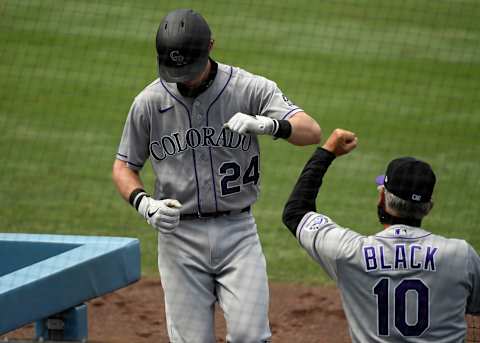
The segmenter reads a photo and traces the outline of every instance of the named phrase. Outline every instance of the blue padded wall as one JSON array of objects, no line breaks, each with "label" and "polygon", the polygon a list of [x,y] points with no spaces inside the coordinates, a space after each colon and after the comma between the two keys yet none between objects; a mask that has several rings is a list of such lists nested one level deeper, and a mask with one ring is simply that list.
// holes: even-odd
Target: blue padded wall
[{"label": "blue padded wall", "polygon": [[138,239],[118,237],[45,235],[13,234],[0,234],[0,261],[2,273],[0,277],[0,335],[22,326],[68,309],[86,301],[126,286],[140,279],[141,275],[140,246]]},{"label": "blue padded wall", "polygon": [[41,261],[77,247],[80,245],[74,244],[56,244],[39,242],[9,241],[2,241],[0,244],[0,277],[4,275]]}]

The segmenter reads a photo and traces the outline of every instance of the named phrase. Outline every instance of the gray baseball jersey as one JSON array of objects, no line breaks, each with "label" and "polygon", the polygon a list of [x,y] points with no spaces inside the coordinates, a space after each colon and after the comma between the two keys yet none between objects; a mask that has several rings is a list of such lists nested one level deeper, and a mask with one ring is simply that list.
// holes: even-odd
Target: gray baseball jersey
[{"label": "gray baseball jersey", "polygon": [[302,110],[293,104],[284,96],[275,83],[263,77],[257,76],[235,67],[219,64],[216,77],[209,89],[195,98],[184,97],[178,92],[176,84],[168,83],[158,79],[145,88],[136,98],[129,112],[116,158],[127,162],[131,169],[140,170],[149,156],[156,176],[155,191],[154,197],[158,199],[169,198],[177,199],[183,204],[182,213],[206,213],[246,208],[256,200],[259,189],[259,147],[256,135],[240,135],[222,127],[237,112],[255,115],[262,115],[277,119],[286,119]]},{"label": "gray baseball jersey", "polygon": [[[220,64],[212,84],[202,93],[192,98],[182,96],[175,84],[157,80],[145,88],[136,98],[129,112],[116,158],[125,161],[132,170],[140,170],[149,157],[156,176],[154,199],[172,198],[183,203],[182,214],[205,214],[247,209],[258,197],[260,179],[259,144],[255,135],[240,135],[224,128],[224,124],[237,112],[268,116],[275,119],[287,119],[302,110],[290,102],[273,82],[235,67]],[[164,290],[168,332],[171,342],[200,343],[215,343],[213,305],[217,301],[224,311],[228,330],[227,340],[234,342],[267,342],[271,335],[268,318],[268,286],[265,260],[257,233],[255,221],[250,211],[233,211],[236,213],[205,219],[180,219],[179,225],[168,233],[160,232],[158,238],[158,264]]]},{"label": "gray baseball jersey", "polygon": [[324,215],[310,212],[304,216],[297,229],[297,238],[302,246],[324,269],[339,287],[353,342],[463,342],[466,334],[465,313],[480,314],[480,258],[474,249],[464,240],[448,239],[428,232],[419,228],[402,225],[394,225],[373,236],[363,236],[353,231],[343,228]]}]

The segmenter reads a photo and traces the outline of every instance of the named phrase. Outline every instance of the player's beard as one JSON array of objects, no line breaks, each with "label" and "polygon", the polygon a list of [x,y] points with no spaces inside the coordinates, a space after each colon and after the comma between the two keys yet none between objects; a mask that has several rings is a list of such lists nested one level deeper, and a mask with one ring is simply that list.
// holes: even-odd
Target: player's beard
[{"label": "player's beard", "polygon": [[393,224],[393,216],[386,212],[383,204],[378,204],[377,207],[377,215],[380,223],[383,224]]}]

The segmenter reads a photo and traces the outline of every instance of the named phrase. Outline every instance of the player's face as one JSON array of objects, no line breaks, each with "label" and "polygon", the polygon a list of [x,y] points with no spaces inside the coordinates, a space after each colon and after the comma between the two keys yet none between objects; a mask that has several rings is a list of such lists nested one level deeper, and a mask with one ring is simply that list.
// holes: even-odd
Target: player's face
[{"label": "player's face", "polygon": [[192,80],[183,82],[182,84],[187,87],[192,89],[198,87],[204,79],[205,71],[204,69],[195,79]]},{"label": "player's face", "polygon": [[[198,87],[202,82],[204,80],[208,77],[210,70],[211,64],[209,59],[208,62],[205,68],[197,77],[192,80],[186,81],[182,83],[182,84],[188,88],[193,89]],[[214,42],[214,40],[211,40],[209,46],[209,54],[213,48]]]},{"label": "player's face", "polygon": [[210,65],[211,67],[210,61],[208,61],[206,66],[204,69],[195,79],[183,82],[182,84],[188,88],[193,89],[197,88],[202,82],[204,80],[208,77],[210,70]]}]

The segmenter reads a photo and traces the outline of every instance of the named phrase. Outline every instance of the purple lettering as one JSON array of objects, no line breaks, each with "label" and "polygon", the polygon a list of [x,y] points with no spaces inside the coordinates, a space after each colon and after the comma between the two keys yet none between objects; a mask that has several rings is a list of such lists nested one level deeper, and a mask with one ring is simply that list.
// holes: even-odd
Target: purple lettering
[{"label": "purple lettering", "polygon": [[425,256],[424,269],[427,270],[435,271],[436,270],[434,258],[435,256],[435,254],[438,250],[438,248],[431,247],[427,247],[426,255]]},{"label": "purple lettering", "polygon": [[388,265],[385,263],[384,248],[385,247],[381,246],[379,247],[380,253],[380,268],[383,269],[390,269],[393,267],[390,265]]},{"label": "purple lettering", "polygon": [[377,264],[375,248],[373,247],[364,247],[364,252],[365,264],[367,271],[369,271],[377,269]]},{"label": "purple lettering", "polygon": [[415,261],[415,250],[421,250],[422,248],[421,246],[415,245],[411,245],[410,249],[410,267],[413,269],[419,269],[422,267],[421,263],[416,264]]},{"label": "purple lettering", "polygon": [[394,268],[396,269],[400,269],[400,265],[402,265],[401,269],[402,268],[403,269],[407,268],[406,252],[406,248],[405,245],[395,245],[395,261]]}]

